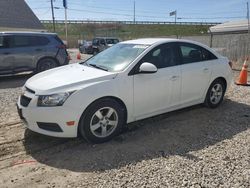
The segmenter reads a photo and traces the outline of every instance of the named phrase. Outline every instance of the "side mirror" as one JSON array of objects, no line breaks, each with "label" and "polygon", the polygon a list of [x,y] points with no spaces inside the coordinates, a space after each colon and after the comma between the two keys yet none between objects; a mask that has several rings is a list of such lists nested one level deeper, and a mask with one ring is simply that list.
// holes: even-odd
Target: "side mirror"
[{"label": "side mirror", "polygon": [[145,62],[141,64],[139,68],[139,73],[141,73],[148,74],[157,72],[157,70],[158,70],[156,66],[151,63]]}]

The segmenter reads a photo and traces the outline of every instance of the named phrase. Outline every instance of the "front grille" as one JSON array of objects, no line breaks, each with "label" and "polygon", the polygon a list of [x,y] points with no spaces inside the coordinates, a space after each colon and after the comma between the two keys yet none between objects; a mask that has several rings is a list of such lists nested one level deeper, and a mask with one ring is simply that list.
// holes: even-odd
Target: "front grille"
[{"label": "front grille", "polygon": [[27,107],[29,104],[31,100],[32,99],[25,96],[23,94],[20,99],[20,102],[22,106]]},{"label": "front grille", "polygon": [[35,94],[35,91],[32,90],[27,87],[25,87],[26,90],[31,93]]}]

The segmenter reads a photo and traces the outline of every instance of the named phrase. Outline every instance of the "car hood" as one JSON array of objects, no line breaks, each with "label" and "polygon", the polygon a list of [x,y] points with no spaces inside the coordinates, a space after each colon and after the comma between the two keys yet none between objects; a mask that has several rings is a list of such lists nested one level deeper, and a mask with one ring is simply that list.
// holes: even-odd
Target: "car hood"
[{"label": "car hood", "polygon": [[117,73],[114,73],[101,70],[96,68],[90,67],[77,63],[60,67],[56,68],[40,73],[36,75],[27,80],[25,86],[32,90],[34,90],[36,94],[51,94],[55,92],[57,92],[84,87],[85,84],[92,84],[96,82],[104,81],[112,79],[116,77]]}]

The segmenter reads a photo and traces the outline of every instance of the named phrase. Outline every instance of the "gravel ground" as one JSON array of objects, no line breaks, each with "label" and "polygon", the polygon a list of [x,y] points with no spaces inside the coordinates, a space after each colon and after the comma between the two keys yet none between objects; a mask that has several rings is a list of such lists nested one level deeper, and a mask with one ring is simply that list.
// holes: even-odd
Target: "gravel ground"
[{"label": "gravel ground", "polygon": [[250,187],[250,87],[232,85],[226,94],[225,100],[218,109],[208,109],[200,105],[169,113],[130,124],[125,132],[110,142],[98,145],[87,144],[83,139],[65,139],[49,137],[37,134],[25,129],[17,114],[15,104],[24,82],[31,76],[29,75],[1,79],[0,86],[0,187],[172,187]]}]

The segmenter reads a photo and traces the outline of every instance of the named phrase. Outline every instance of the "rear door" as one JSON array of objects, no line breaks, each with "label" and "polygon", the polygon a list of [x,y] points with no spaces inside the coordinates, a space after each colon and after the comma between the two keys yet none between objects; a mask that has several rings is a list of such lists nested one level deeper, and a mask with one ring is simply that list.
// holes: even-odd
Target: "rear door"
[{"label": "rear door", "polygon": [[19,35],[13,35],[11,38],[10,48],[12,53],[15,54],[15,60],[13,65],[13,69],[15,72],[19,72],[33,69],[34,67],[34,56],[36,52],[32,46],[31,43],[31,36],[21,35],[17,34]]},{"label": "rear door", "polygon": [[5,74],[12,73],[13,66],[15,59],[14,55],[11,51],[9,44],[10,36],[6,36],[0,36],[0,74]]},{"label": "rear door", "polygon": [[203,97],[211,76],[211,72],[212,72],[209,62],[205,61],[204,62],[203,53],[203,48],[197,45],[183,42],[184,43],[179,43],[179,52],[182,60],[181,71],[181,75],[182,79],[181,84],[181,98],[182,104],[190,103],[195,102],[199,102],[202,98]]}]

